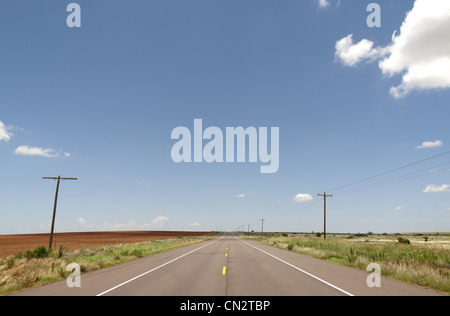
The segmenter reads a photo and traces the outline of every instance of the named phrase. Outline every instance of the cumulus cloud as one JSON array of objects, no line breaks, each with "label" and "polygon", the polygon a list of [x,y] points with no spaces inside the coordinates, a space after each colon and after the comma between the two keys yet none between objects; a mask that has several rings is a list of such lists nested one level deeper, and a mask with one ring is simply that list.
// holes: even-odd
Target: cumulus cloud
[{"label": "cumulus cloud", "polygon": [[165,223],[166,222],[171,218],[164,216],[160,216],[156,217],[151,223],[156,226],[163,227]]},{"label": "cumulus cloud", "polygon": [[81,225],[85,225],[86,224],[86,220],[82,218],[78,218],[77,222]]},{"label": "cumulus cloud", "polygon": [[427,141],[422,143],[421,145],[415,147],[418,149],[435,148],[443,146],[443,142],[441,140],[437,140],[435,141]]},{"label": "cumulus cloud", "polygon": [[309,201],[313,200],[313,197],[309,194],[304,194],[300,193],[296,195],[293,200],[296,202],[301,203],[309,202]]},{"label": "cumulus cloud", "polygon": [[161,227],[163,227],[165,223],[169,220],[169,217],[163,216],[158,216],[149,223],[138,223],[133,219],[126,223],[110,223],[106,222],[99,226],[97,226],[99,230],[100,229],[105,230],[103,229],[112,230],[126,230],[143,229],[147,229],[152,228],[156,226]]},{"label": "cumulus cloud", "polygon": [[[170,219],[164,216],[157,216],[153,221],[149,222],[137,222],[133,219],[128,221],[120,222],[108,222],[98,223],[88,222],[85,218],[79,217],[75,223],[65,224],[61,224],[57,223],[61,230],[79,230],[102,231],[124,231],[145,230],[154,229],[157,227],[163,227],[165,223]],[[39,230],[48,230],[50,226],[50,222],[46,225],[40,225]],[[201,224],[196,223],[192,223],[191,226],[196,226]]]},{"label": "cumulus cloud", "polygon": [[236,195],[237,198],[245,198],[246,195],[243,193],[241,194]]},{"label": "cumulus cloud", "polygon": [[371,40],[364,39],[359,42],[355,44],[353,40],[353,34],[351,34],[338,41],[335,46],[336,51],[335,55],[336,59],[346,66],[354,67],[362,62],[371,62],[376,60],[386,55],[390,50],[387,48],[378,47],[374,48],[374,44]]},{"label": "cumulus cloud", "polygon": [[15,150],[15,154],[17,155],[32,156],[39,156],[49,158],[54,158],[59,157],[59,153],[55,150],[50,148],[45,149],[36,147],[31,147],[24,145],[25,146],[20,146]]},{"label": "cumulus cloud", "polygon": [[399,211],[403,209],[403,207],[401,206],[399,206],[394,209]]},{"label": "cumulus cloud", "polygon": [[328,0],[317,0],[317,2],[320,8],[327,8],[330,4]]},{"label": "cumulus cloud", "polygon": [[[51,148],[29,147],[31,146],[24,145],[19,147],[13,152],[17,155],[30,156],[38,156],[48,158],[56,158],[60,157],[61,153]],[[64,153],[65,158],[66,157],[70,157],[71,153]]]},{"label": "cumulus cloud", "polygon": [[351,34],[336,43],[336,59],[340,61],[347,66],[354,66],[363,61],[372,61],[383,58],[378,64],[384,76],[402,75],[402,81],[400,85],[391,87],[390,93],[394,98],[399,99],[404,97],[413,91],[418,91],[450,88],[450,42],[448,38],[448,31],[450,27],[450,0],[416,0],[413,8],[407,15],[401,26],[399,34],[395,31],[390,44],[385,47],[374,47],[374,43],[369,40],[365,39],[354,45]]},{"label": "cumulus cloud", "polygon": [[448,184],[444,184],[440,186],[433,185],[429,185],[422,191],[425,193],[435,193],[446,192],[450,192],[450,185]]},{"label": "cumulus cloud", "polygon": [[149,227],[149,224],[140,224],[136,223],[134,219],[133,219],[127,223],[110,223],[106,222],[99,226],[98,227],[99,229],[104,230],[113,230],[111,231],[118,230],[119,230],[140,229]]},{"label": "cumulus cloud", "polygon": [[195,223],[190,223],[189,226],[195,226],[193,227],[199,226],[201,225],[197,222],[193,222]]},{"label": "cumulus cloud", "polygon": [[1,120],[0,122],[0,141],[3,141],[8,142],[14,134],[10,133],[9,128],[5,126],[5,125]]}]

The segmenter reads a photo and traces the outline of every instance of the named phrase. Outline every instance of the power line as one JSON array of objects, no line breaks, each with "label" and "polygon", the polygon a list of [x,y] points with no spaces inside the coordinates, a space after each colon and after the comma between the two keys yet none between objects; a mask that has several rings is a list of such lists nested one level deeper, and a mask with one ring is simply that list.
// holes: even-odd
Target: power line
[{"label": "power line", "polygon": [[[381,185],[384,183],[387,185],[417,178],[428,174],[419,175],[414,177],[408,177],[408,176],[430,170],[430,169],[442,167],[450,164],[450,163],[442,164],[417,171],[412,172],[399,176],[379,181],[378,182],[354,188],[350,188],[344,191],[344,193],[361,190],[361,189],[365,190],[370,189],[374,186]],[[448,151],[443,153],[418,161],[393,169],[380,173],[370,177],[363,178],[363,179],[330,189],[334,191],[344,188],[348,187],[390,174],[395,172],[401,170],[432,160],[445,155],[450,154],[450,151]],[[308,209],[317,204],[321,200],[317,200],[299,208],[299,206],[296,206],[289,209],[280,213],[272,215],[270,218],[279,217],[285,217],[289,215]],[[326,217],[326,202],[324,197],[324,212]],[[319,194],[320,197],[324,195]],[[324,234],[326,234],[325,229],[324,230]],[[435,171],[440,172],[441,170]],[[263,225],[263,220],[261,220]],[[326,224],[324,222],[324,227]]]},{"label": "power line", "polygon": [[379,177],[395,172],[400,170],[405,169],[410,167],[442,156],[450,153],[450,151],[448,151],[443,153],[421,160],[401,167],[390,170],[376,175],[369,177],[343,185],[330,189],[330,191],[334,191],[350,186],[370,180]]},{"label": "power line", "polygon": [[301,207],[297,206],[294,208],[287,211],[281,214],[284,214],[284,218],[285,216],[289,216],[299,212],[302,211],[306,210],[314,206],[320,202],[320,200],[316,200],[312,202],[309,202],[308,204]]},{"label": "power line", "polygon": [[[344,196],[350,193],[355,193],[372,189],[385,186],[390,185],[401,182],[412,180],[421,177],[426,176],[430,174],[430,170],[444,166],[450,165],[450,163],[446,163],[441,165],[428,168],[413,172],[409,173],[399,176],[383,180],[373,183],[358,187],[354,188],[350,188],[340,193],[339,196]],[[448,168],[437,170],[432,173],[434,174],[449,170]],[[410,176],[415,174],[420,174],[415,176]],[[427,173],[421,174],[420,173],[426,172]]]}]

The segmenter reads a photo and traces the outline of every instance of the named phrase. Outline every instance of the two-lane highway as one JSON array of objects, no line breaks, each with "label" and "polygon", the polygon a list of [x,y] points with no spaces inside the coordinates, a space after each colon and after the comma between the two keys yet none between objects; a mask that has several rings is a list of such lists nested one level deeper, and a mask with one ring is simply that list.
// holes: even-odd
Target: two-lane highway
[{"label": "two-lane highway", "polygon": [[16,295],[44,295],[125,296],[129,295],[138,296],[287,296],[319,295],[334,296],[373,295],[416,295],[423,296],[440,294],[436,292],[382,277],[381,288],[369,288],[366,282],[368,273],[253,242],[241,239],[232,233],[227,233],[214,240],[201,243],[154,255],[131,262],[81,275],[81,288],[69,288],[65,280],[18,293]]}]

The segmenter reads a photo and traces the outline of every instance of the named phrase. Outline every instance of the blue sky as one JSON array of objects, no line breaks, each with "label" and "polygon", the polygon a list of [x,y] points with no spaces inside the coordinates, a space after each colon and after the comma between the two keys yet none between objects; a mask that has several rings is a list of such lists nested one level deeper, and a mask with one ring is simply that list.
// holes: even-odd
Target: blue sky
[{"label": "blue sky", "polygon": [[[0,234],[49,232],[56,182],[40,179],[46,176],[79,177],[78,181],[62,182],[55,231],[120,230],[212,230],[218,227],[231,231],[241,224],[259,231],[261,218],[266,218],[265,231],[322,231],[323,204],[316,194],[449,151],[450,86],[445,75],[432,70],[445,68],[449,58],[448,39],[433,41],[424,46],[437,49],[410,56],[402,55],[402,47],[421,47],[420,43],[412,43],[408,31],[423,22],[422,17],[414,15],[405,23],[406,14],[423,1],[381,1],[381,28],[368,28],[366,7],[371,1],[262,0],[202,1],[77,1],[81,8],[81,28],[69,28],[66,24],[68,1],[0,1],[0,215]],[[450,231],[449,169],[450,153],[369,181],[326,193],[335,195],[328,203],[328,230],[338,232]],[[275,174],[260,174],[260,163],[174,163],[171,158],[171,131],[178,126],[193,128],[194,118],[202,118],[204,127],[280,127],[280,168]],[[443,66],[426,65],[418,71],[421,55]],[[294,201],[297,194],[311,195],[313,201]],[[437,30],[449,21],[436,19]],[[431,56],[436,51],[444,52],[443,56]],[[381,67],[379,61],[393,61]]]}]

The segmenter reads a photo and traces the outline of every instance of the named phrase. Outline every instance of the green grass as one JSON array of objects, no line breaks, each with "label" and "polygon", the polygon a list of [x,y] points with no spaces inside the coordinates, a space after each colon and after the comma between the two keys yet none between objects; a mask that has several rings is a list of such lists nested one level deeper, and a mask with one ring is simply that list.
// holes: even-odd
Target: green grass
[{"label": "green grass", "polygon": [[327,240],[320,239],[314,234],[290,234],[286,237],[281,234],[269,234],[262,236],[254,234],[253,236],[243,236],[268,245],[284,249],[339,264],[363,270],[371,263],[380,264],[382,276],[388,277],[445,293],[450,295],[450,235],[435,235],[428,236],[427,241],[421,234],[401,235],[367,235],[359,238],[352,235],[341,235],[335,234],[327,235]]},{"label": "green grass", "polygon": [[80,265],[81,272],[83,273],[131,261],[148,256],[207,240],[217,237],[218,233],[205,236],[198,236],[180,237],[171,239],[154,241],[143,242],[134,244],[126,244],[87,248],[83,248],[72,251],[67,250],[64,246],[60,246],[58,250],[48,251],[42,247],[38,247],[35,252],[29,251],[24,256],[21,252],[15,255],[0,259],[0,295],[4,296],[24,289],[45,284],[67,278],[71,272],[66,271],[66,267],[71,263],[76,263]]}]

